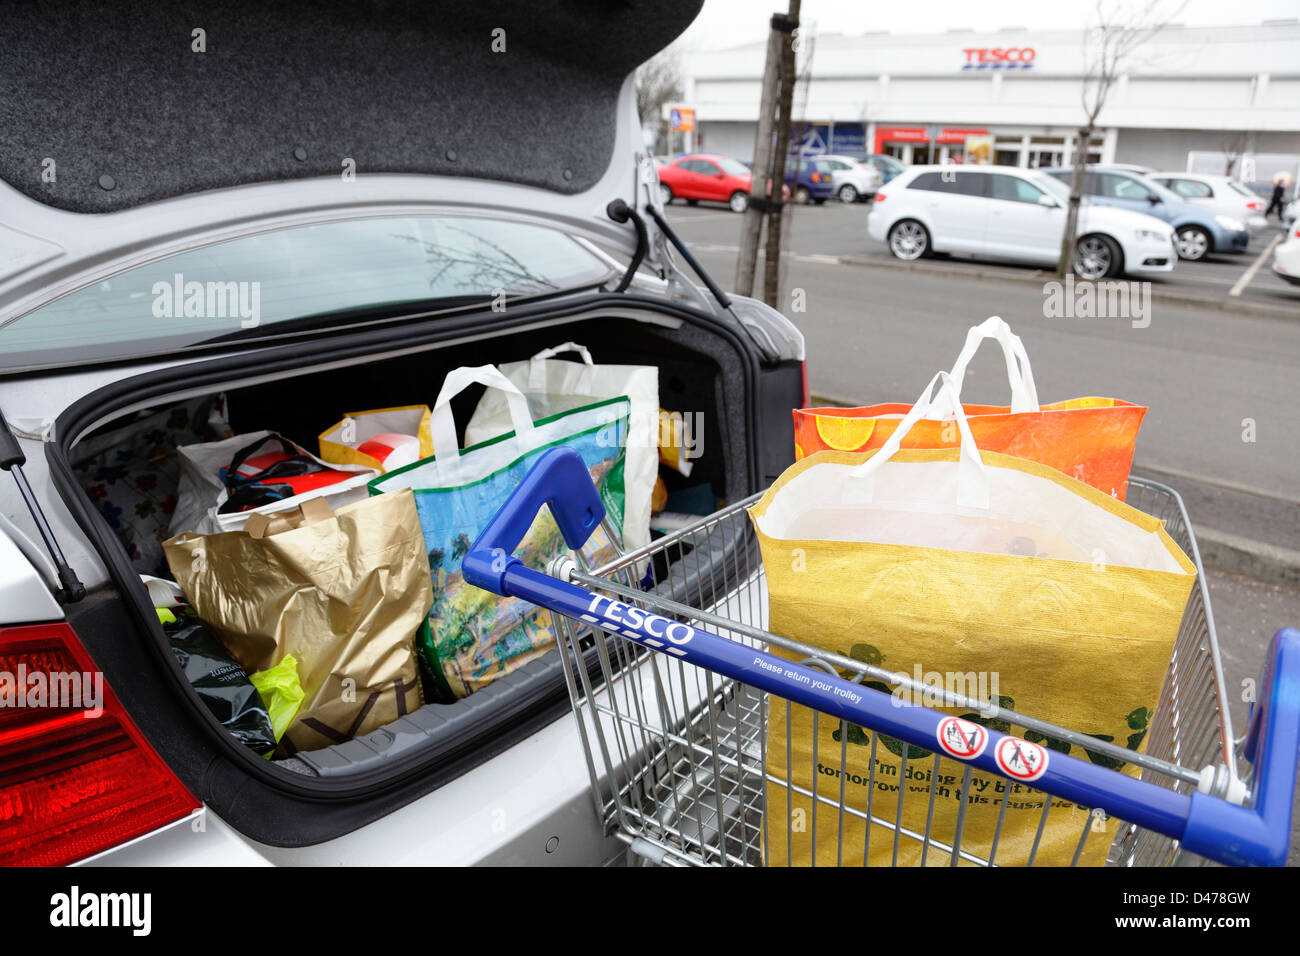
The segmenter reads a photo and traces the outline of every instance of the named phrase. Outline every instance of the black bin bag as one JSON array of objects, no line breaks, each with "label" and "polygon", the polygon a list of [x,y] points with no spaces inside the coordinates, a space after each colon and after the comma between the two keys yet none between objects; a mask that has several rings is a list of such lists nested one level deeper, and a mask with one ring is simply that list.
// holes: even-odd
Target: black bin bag
[{"label": "black bin bag", "polygon": [[178,614],[174,622],[164,622],[163,626],[172,650],[186,677],[208,709],[234,737],[261,755],[271,752],[276,746],[271,720],[258,691],[249,680],[247,674],[220,642],[199,619]]}]

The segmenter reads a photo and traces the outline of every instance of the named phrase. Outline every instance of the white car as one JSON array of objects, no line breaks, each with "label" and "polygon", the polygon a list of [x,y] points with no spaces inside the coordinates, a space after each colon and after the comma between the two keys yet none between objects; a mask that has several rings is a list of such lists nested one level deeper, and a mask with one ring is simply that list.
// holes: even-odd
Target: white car
[{"label": "white car", "polygon": [[1300,225],[1293,221],[1288,227],[1288,237],[1275,248],[1273,260],[1273,270],[1277,276],[1290,284],[1300,286]]},{"label": "white car", "polygon": [[832,171],[833,192],[840,201],[850,204],[866,200],[874,196],[882,181],[881,173],[875,167],[864,165],[851,157],[838,155],[825,155],[818,158],[829,164]]},{"label": "white car", "polygon": [[[1068,188],[1051,176],[1029,169],[993,166],[984,167],[912,166],[878,192],[868,217],[868,236],[887,243],[894,257],[911,261],[936,252],[1021,261],[1048,266],[1057,263],[1067,214]],[[1173,231],[1167,222],[1141,213],[1095,205],[1085,200],[1080,207],[1074,266],[1075,273],[1086,279],[1172,271],[1178,258]]]},{"label": "white car", "polygon": [[1213,208],[1216,213],[1243,221],[1250,229],[1263,229],[1268,225],[1264,215],[1266,204],[1261,197],[1240,184],[1224,176],[1197,173],[1177,172],[1155,172],[1147,177],[1170,190],[1184,200]]}]

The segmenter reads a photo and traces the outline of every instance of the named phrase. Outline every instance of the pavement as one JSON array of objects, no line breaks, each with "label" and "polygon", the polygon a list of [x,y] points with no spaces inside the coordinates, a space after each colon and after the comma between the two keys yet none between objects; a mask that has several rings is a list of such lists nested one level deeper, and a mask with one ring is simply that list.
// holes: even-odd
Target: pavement
[{"label": "pavement", "polygon": [[[936,371],[950,367],[970,327],[990,315],[1001,315],[1023,339],[1043,402],[1088,395],[1114,396],[1148,406],[1135,453],[1133,472],[1173,487],[1182,496],[1201,550],[1223,659],[1230,709],[1239,734],[1246,718],[1245,681],[1256,678],[1271,635],[1282,626],[1300,626],[1300,358],[1300,291],[1273,276],[1267,258],[1251,273],[1279,229],[1258,235],[1246,254],[1180,264],[1167,278],[1152,282],[1147,321],[1050,317],[1044,305],[1051,276],[1032,268],[954,259],[901,264],[865,235],[866,208],[831,203],[792,209],[782,267],[782,309],[805,334],[811,390],[820,404],[862,405],[913,400]],[[733,286],[741,218],[720,207],[671,205],[669,221],[724,290]],[[967,374],[964,397],[974,403],[1004,404],[1009,401],[1003,359],[995,347],[979,351]],[[1293,863],[1300,864],[1299,838]]]}]

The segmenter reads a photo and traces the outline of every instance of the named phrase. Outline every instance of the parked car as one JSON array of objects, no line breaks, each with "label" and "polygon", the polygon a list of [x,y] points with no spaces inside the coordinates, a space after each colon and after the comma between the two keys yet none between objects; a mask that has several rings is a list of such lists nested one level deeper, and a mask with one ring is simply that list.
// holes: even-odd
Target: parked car
[{"label": "parked car", "polygon": [[1267,203],[1252,191],[1227,177],[1196,173],[1174,172],[1156,172],[1148,177],[1186,201],[1212,208],[1215,212],[1231,218],[1243,220],[1249,229],[1264,229],[1267,224],[1264,215]]},{"label": "parked car", "polygon": [[739,161],[725,156],[697,153],[684,156],[658,169],[661,198],[665,205],[678,198],[692,204],[702,201],[726,203],[733,212],[742,213],[748,208],[752,177],[751,170]]},{"label": "parked car", "polygon": [[811,203],[820,205],[835,194],[834,180],[835,164],[823,157],[806,157],[801,160],[793,156],[788,162],[785,174],[786,187],[790,190],[794,202],[801,205]]},{"label": "parked car", "polygon": [[871,199],[882,182],[882,176],[874,166],[865,166],[848,156],[824,155],[818,158],[831,169],[832,179],[832,193],[841,201],[849,204]]},{"label": "parked car", "polygon": [[[1109,206],[1152,215],[1172,224],[1177,235],[1179,258],[1197,262],[1212,253],[1238,253],[1246,251],[1252,235],[1242,219],[1187,202],[1157,183],[1134,173],[1113,166],[1089,167],[1084,184],[1084,193],[1098,206]],[[1068,186],[1072,170],[1066,166],[1039,170],[1056,178]]]},{"label": "parked car", "polygon": [[1300,286],[1300,225],[1293,221],[1290,225],[1287,238],[1275,248],[1273,259],[1273,270],[1277,276],[1292,285]]},{"label": "parked car", "polygon": [[882,185],[887,184],[907,167],[896,158],[887,154],[873,153],[847,153],[842,155],[874,169],[881,174]]},{"label": "parked car", "polygon": [[[1013,167],[913,166],[877,193],[867,221],[870,238],[887,243],[893,256],[910,261],[935,253],[953,253],[1049,265],[1057,263],[1066,220],[1068,190],[1057,180],[1038,171]],[[1177,259],[1173,232],[1167,224],[1151,215],[1085,202],[1081,204],[1073,269],[1082,278],[1093,279],[1171,271]]]},{"label": "parked car", "polygon": [[[516,0],[463,23],[404,5],[370,5],[353,17],[302,21],[298,8],[258,5],[256,30],[243,29],[228,5],[204,14],[211,35],[239,36],[240,56],[211,58],[198,73],[177,69],[174,48],[135,39],[176,33],[172,12],[143,7],[127,19],[109,2],[79,6],[76,23],[96,44],[51,44],[46,8],[5,12],[6,69],[20,86],[49,91],[61,108],[7,111],[6,141],[57,145],[58,189],[11,167],[0,168],[0,210],[6,253],[0,260],[0,407],[17,441],[0,439],[5,467],[23,457],[31,507],[11,472],[0,469],[0,657],[4,670],[102,672],[104,710],[92,721],[67,708],[5,712],[0,740],[0,862],[46,864],[586,864],[623,860],[625,849],[597,816],[560,659],[552,652],[454,704],[425,704],[380,731],[317,750],[266,760],[238,741],[202,703],[171,651],[140,573],[136,544],[159,547],[177,436],[208,426],[194,402],[218,403],[235,434],[271,426],[306,447],[344,412],[433,401],[449,369],[526,359],[544,347],[577,340],[600,360],[658,366],[661,403],[704,420],[692,481],[708,500],[736,501],[767,486],[794,460],[791,416],[770,413],[808,403],[802,336],[794,324],[758,300],[712,293],[681,273],[653,216],[633,216],[657,200],[629,75],[686,29],[700,8],[696,0],[592,11]],[[306,89],[341,84],[348,96],[294,98],[295,142],[284,111],[248,103],[250,89],[285,96],[284,76]],[[203,103],[202,119],[141,149],[132,129],[177,130],[178,102]],[[124,85],[111,103],[95,95],[105,76],[176,77],[166,96],[153,83]],[[511,55],[478,55],[482,23],[510,23]],[[696,550],[690,574],[724,581],[723,558]],[[341,186],[339,161],[361,142],[367,151],[354,179]],[[546,93],[520,91],[546,75]],[[431,72],[429,58],[458,66]],[[133,475],[131,462],[160,467]]]},{"label": "parked car", "polygon": [[1155,171],[1152,167],[1134,164],[1120,163],[1105,164],[1105,168],[1113,170],[1131,173],[1138,176],[1147,177],[1151,176]]}]

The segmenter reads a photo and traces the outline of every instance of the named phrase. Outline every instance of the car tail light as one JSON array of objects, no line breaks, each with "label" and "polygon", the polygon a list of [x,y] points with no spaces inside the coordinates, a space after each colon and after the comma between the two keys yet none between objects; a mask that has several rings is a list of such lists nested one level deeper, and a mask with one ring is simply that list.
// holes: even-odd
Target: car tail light
[{"label": "car tail light", "polygon": [[811,182],[820,182],[821,180],[820,174],[815,172],[811,174]]},{"label": "car tail light", "polygon": [[1263,203],[1259,201],[1254,201],[1247,204],[1249,209],[1256,210],[1263,208]]},{"label": "car tail light", "polygon": [[201,805],[149,745],[103,679],[71,627],[64,622],[40,625],[0,628],[0,865],[61,865],[83,859],[186,816]]},{"label": "car tail light", "polygon": [[882,192],[877,191],[874,198],[874,202],[877,203],[884,201],[886,199],[886,195]]}]

